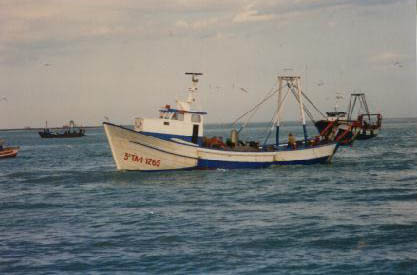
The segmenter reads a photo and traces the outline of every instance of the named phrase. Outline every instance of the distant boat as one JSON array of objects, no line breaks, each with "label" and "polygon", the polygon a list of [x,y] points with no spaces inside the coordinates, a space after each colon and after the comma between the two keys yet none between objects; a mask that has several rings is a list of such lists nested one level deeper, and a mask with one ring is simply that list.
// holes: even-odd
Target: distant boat
[{"label": "distant boat", "polygon": [[50,130],[47,125],[47,121],[44,130],[38,132],[41,138],[73,138],[85,136],[85,132],[84,128],[76,127],[74,121],[71,120],[69,124],[70,126],[63,131],[59,132]]},{"label": "distant boat", "polygon": [[0,159],[5,158],[7,158],[16,157],[19,150],[19,147],[3,147],[4,142],[5,141],[0,139]]},{"label": "distant boat", "polygon": [[329,140],[333,140],[338,142],[343,145],[349,145],[353,143],[360,133],[361,125],[358,121],[351,121],[347,119],[347,112],[341,112],[335,111],[331,112],[326,112],[327,118],[323,120],[316,121],[315,125],[321,135]]},{"label": "distant boat", "polygon": [[[380,130],[382,123],[382,114],[374,114],[370,113],[368,105],[366,101],[364,93],[352,93],[348,108],[348,112],[339,112],[336,110],[333,112],[327,112],[327,119],[318,121],[315,124],[320,134],[327,137],[331,140],[335,140],[343,144],[351,144],[355,139],[362,140],[371,138],[377,136]],[[353,118],[356,103],[359,103],[359,113],[356,119]]]}]

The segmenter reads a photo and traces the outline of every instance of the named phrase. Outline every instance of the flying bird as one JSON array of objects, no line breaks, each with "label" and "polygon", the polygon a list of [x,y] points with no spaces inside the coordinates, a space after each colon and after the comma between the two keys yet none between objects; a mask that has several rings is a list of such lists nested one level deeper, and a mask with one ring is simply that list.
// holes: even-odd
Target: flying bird
[{"label": "flying bird", "polygon": [[245,88],[240,88],[240,90],[246,93],[249,93],[248,90],[244,89]]},{"label": "flying bird", "polygon": [[401,68],[404,66],[398,61],[396,61],[393,65],[398,67]]}]

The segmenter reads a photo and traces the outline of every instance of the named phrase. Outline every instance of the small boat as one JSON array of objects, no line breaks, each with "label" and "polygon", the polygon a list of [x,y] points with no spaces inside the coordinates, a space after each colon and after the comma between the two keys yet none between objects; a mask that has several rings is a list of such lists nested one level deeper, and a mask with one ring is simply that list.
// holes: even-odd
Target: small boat
[{"label": "small boat", "polygon": [[73,138],[85,136],[85,130],[79,127],[76,127],[74,121],[71,120],[68,127],[67,127],[59,132],[54,132],[49,129],[46,122],[45,128],[41,131],[38,132],[41,138]]},{"label": "small boat", "polygon": [[356,121],[360,124],[360,132],[357,138],[359,140],[369,139],[377,136],[378,135],[382,125],[382,114],[376,113],[371,113],[368,106],[364,93],[352,93],[348,108],[348,120],[352,120],[354,114],[356,103],[358,103],[359,107],[357,111],[357,117]]},{"label": "small boat", "polygon": [[[378,134],[382,124],[382,114],[373,114],[369,112],[369,110],[364,93],[352,93],[351,96],[347,112],[338,112],[335,107],[335,112],[327,112],[327,119],[316,121],[315,125],[320,134],[328,138],[328,139],[337,141],[342,144],[352,144],[355,139],[362,140],[374,137]],[[358,102],[359,108],[357,118],[354,120],[354,115],[355,107]]]},{"label": "small boat", "polygon": [[[244,142],[239,139],[239,132],[235,129],[231,130],[230,138],[225,144],[220,137],[207,138],[203,134],[203,123],[205,112],[191,109],[196,101],[198,77],[202,75],[201,73],[185,73],[192,76],[192,87],[188,89],[188,98],[182,101],[178,100],[176,108],[166,105],[160,109],[159,118],[136,118],[133,129],[103,121],[104,128],[115,163],[118,170],[160,171],[165,170],[212,169],[262,168],[274,165],[329,163],[338,148],[338,143],[317,139],[308,138],[302,100],[299,76],[279,76],[279,89],[273,93],[278,95],[278,106],[274,116],[273,125],[276,132],[275,143],[261,145],[256,141]],[[280,114],[290,90],[293,94],[298,93],[300,109],[303,120],[304,139],[288,143],[279,143]],[[288,87],[285,96],[283,90]]]},{"label": "small boat", "polygon": [[16,157],[18,152],[20,148],[18,147],[5,147],[3,146],[4,142],[4,140],[0,140],[0,159],[5,158],[7,158]]}]

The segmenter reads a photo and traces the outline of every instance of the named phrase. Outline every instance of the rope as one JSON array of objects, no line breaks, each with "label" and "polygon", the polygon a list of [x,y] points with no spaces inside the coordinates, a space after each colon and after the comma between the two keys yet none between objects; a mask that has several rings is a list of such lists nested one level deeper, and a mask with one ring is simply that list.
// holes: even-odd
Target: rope
[{"label": "rope", "polygon": [[273,116],[270,122],[271,127],[268,127],[267,134],[263,144],[263,146],[265,146],[271,134],[273,129],[273,125],[275,121],[275,118],[279,110],[277,109],[279,108],[277,108],[273,115]]},{"label": "rope", "polygon": [[313,107],[313,108],[325,118],[326,117],[313,103],[302,90],[301,92],[305,99],[307,99],[307,100]]},{"label": "rope", "polygon": [[[313,117],[311,113],[308,109],[306,105],[303,102],[304,111],[313,123],[315,123],[314,117]],[[296,93],[292,88],[291,91],[296,99],[299,104],[300,102],[300,100],[297,93]]]},{"label": "rope", "polygon": [[247,119],[245,123],[242,125],[241,126],[239,130],[238,131],[239,134],[247,125],[252,118],[256,113],[258,110],[260,106],[258,106],[250,115]]},{"label": "rope", "polygon": [[[278,92],[278,90],[277,90],[269,92],[269,93],[265,96],[263,100],[257,104],[251,109],[240,116],[232,123],[232,127],[242,118],[246,116],[248,114],[255,110],[256,110],[264,103],[270,98]],[[268,95],[269,94],[271,95]]]},{"label": "rope", "polygon": [[[247,115],[251,113],[251,114],[246,121],[244,125],[242,125],[238,131],[239,134],[245,127],[246,127],[250,120],[255,114],[258,110],[260,106],[273,96],[279,91],[278,89],[274,90],[273,87],[270,92],[266,94],[264,98],[250,110],[246,112],[241,115],[232,123],[232,127],[234,127],[238,122],[240,120]],[[326,117],[314,104],[307,96],[302,90],[301,93],[302,95],[311,105],[321,116],[325,118]],[[305,104],[303,103],[304,110],[307,115],[314,124],[315,122],[314,118],[312,114]],[[273,128],[272,125],[269,129],[267,133],[267,136],[264,142],[264,144],[266,143],[269,138]],[[297,93],[291,88],[290,89],[291,91],[294,95],[299,104],[300,100]],[[279,107],[275,112],[272,119],[271,123],[274,124],[274,119],[277,114]]]}]

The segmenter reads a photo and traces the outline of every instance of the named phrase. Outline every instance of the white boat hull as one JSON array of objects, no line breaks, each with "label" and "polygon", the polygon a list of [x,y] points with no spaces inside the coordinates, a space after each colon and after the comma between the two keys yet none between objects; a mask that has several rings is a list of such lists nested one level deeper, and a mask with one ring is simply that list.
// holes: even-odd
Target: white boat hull
[{"label": "white boat hull", "polygon": [[133,170],[150,171],[192,169],[209,169],[224,168],[228,169],[241,168],[259,168],[274,165],[304,164],[325,163],[330,161],[338,146],[336,143],[332,143],[313,147],[309,147],[293,150],[282,150],[270,152],[239,152],[205,148],[185,142],[178,142],[178,140],[166,140],[159,138],[142,134],[127,128],[108,123],[104,123],[104,127],[116,166],[118,170]]}]

